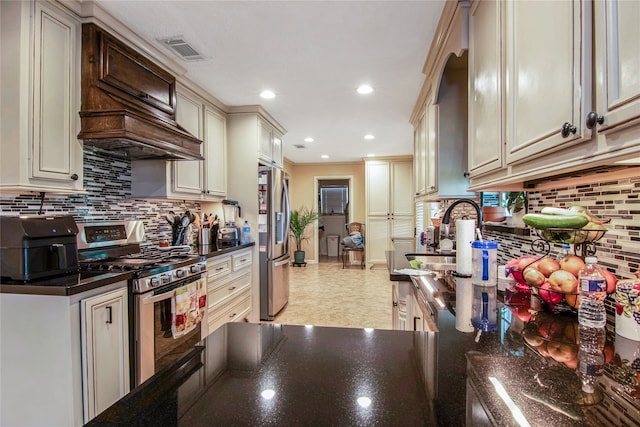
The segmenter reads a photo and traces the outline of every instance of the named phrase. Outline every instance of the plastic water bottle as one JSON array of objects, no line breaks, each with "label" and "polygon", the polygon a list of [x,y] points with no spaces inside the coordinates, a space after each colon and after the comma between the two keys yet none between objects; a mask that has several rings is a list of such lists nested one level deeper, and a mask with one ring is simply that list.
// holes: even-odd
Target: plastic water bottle
[{"label": "plastic water bottle", "polygon": [[566,244],[563,244],[559,253],[556,259],[559,262],[563,259],[571,255],[572,255],[571,249],[570,245]]},{"label": "plastic water bottle", "polygon": [[598,377],[602,376],[604,369],[605,359],[603,350],[605,345],[606,335],[605,328],[593,328],[579,325],[579,349],[578,354],[579,368],[578,372],[582,382],[582,390],[587,393],[594,393],[594,387],[598,380]]},{"label": "plastic water bottle", "polygon": [[587,257],[585,260],[585,266],[579,271],[578,280],[581,298],[578,313],[578,320],[581,325],[594,328],[601,328],[605,326],[606,322],[605,298],[606,296],[606,280],[597,267],[597,257]]},{"label": "plastic water bottle", "polygon": [[243,226],[242,225],[241,240],[241,244],[246,244],[251,243],[250,227],[248,221],[249,220],[245,220]]}]

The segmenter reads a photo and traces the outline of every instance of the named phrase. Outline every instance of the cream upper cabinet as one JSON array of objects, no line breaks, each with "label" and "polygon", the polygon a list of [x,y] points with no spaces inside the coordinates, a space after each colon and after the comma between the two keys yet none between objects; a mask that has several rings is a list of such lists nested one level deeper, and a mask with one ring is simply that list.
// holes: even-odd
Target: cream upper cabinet
[{"label": "cream upper cabinet", "polygon": [[73,16],[47,2],[4,2],[0,2],[2,37],[1,41],[2,109],[0,176],[0,191],[36,191],[60,193],[76,193],[83,190],[83,144],[76,137],[79,131],[80,89],[80,55],[81,39],[80,22]]},{"label": "cream upper cabinet", "polygon": [[260,120],[259,125],[259,155],[260,159],[264,164],[282,168],[283,164],[282,143],[282,139],[283,135],[266,121]]},{"label": "cream upper cabinet", "polygon": [[414,184],[415,196],[420,196],[426,194],[426,143],[428,122],[424,110],[422,110],[414,129]]},{"label": "cream upper cabinet", "polygon": [[408,158],[397,158],[389,160],[367,160],[365,164],[366,216],[366,261],[367,265],[387,263],[385,252],[393,247],[391,237],[414,237],[413,197],[412,193],[413,177],[413,162]]},{"label": "cream upper cabinet", "polygon": [[594,2],[595,56],[596,108],[591,115],[587,114],[586,125],[596,130],[602,137],[604,146],[608,149],[623,150],[628,147],[640,145],[640,137],[637,127],[640,122],[640,1],[600,0]]},{"label": "cream upper cabinet", "polygon": [[[170,163],[174,169],[174,174],[173,191],[177,193],[184,193],[196,195],[200,197],[204,190],[204,161],[195,160],[193,161],[177,161]],[[188,131],[199,139],[203,140],[203,133],[204,105],[202,101],[194,97],[190,98],[183,93],[176,93],[176,121]],[[202,145],[207,145],[204,140]],[[201,145],[201,155],[203,150]]]},{"label": "cream upper cabinet", "polygon": [[191,200],[220,201],[226,197],[227,187],[227,162],[226,115],[212,104],[182,85],[178,85],[176,96],[176,121],[189,132],[203,141],[201,152],[205,160],[184,160],[176,161],[154,160],[144,160],[132,161],[132,197],[152,197]]},{"label": "cream upper cabinet", "polygon": [[503,1],[479,0],[473,3],[470,10],[469,23],[469,50],[468,57],[469,79],[469,105],[468,168],[471,178],[503,167],[503,149],[504,145],[502,99],[503,76],[502,69],[502,17]]},{"label": "cream upper cabinet", "polygon": [[[584,118],[591,106],[591,60],[591,3],[584,0],[554,1],[541,2],[509,0],[504,3],[506,29],[505,33],[506,95],[506,163],[511,164],[526,161],[534,157],[557,151],[591,138],[590,132],[584,125]],[[481,25],[488,28],[495,25],[496,19],[491,17]]]},{"label": "cream upper cabinet", "polygon": [[226,141],[226,118],[224,114],[213,108],[205,106],[204,113],[204,140],[206,140],[204,158],[205,156],[205,194],[208,196],[216,196],[225,197],[227,188]]},{"label": "cream upper cabinet", "polygon": [[389,206],[390,196],[389,198],[390,168],[390,164],[386,161],[370,161],[366,163],[366,186],[367,192],[366,196],[367,216],[385,216],[390,214]]}]

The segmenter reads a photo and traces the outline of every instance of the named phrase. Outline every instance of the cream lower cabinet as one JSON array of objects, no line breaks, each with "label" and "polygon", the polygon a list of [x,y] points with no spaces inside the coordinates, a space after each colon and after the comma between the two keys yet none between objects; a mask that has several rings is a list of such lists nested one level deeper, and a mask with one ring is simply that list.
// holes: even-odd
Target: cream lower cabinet
[{"label": "cream lower cabinet", "polygon": [[366,262],[369,267],[378,264],[386,264],[385,251],[392,249],[391,237],[414,237],[413,197],[412,188],[413,183],[412,158],[397,158],[386,160],[369,160],[365,162],[366,212],[367,217],[365,230]]},{"label": "cream lower cabinet", "polygon": [[0,293],[0,358],[2,362],[0,425],[7,426],[81,426],[129,391],[129,333],[127,291],[127,281],[121,281],[72,296],[18,294]]},{"label": "cream lower cabinet", "polygon": [[85,419],[90,420],[128,393],[130,388],[129,373],[128,313],[127,296],[127,287],[104,294],[81,300],[81,327],[83,355],[83,375],[86,380],[83,384],[85,399]]},{"label": "cream lower cabinet", "polygon": [[413,286],[411,282],[394,282],[392,286],[392,328],[396,330],[410,330],[408,320],[410,309],[410,300],[412,292],[411,287]]},{"label": "cream lower cabinet", "polygon": [[251,248],[211,258],[207,262],[207,311],[208,333],[212,332],[227,322],[245,321],[250,316],[252,303],[251,290],[251,278],[252,252]]},{"label": "cream lower cabinet", "polygon": [[0,58],[2,81],[0,144],[0,191],[23,192],[31,191],[61,193],[76,193],[83,190],[83,147],[77,136],[79,129],[80,91],[80,57],[81,39],[80,20],[49,2],[1,1],[0,5],[2,34],[0,49]]}]

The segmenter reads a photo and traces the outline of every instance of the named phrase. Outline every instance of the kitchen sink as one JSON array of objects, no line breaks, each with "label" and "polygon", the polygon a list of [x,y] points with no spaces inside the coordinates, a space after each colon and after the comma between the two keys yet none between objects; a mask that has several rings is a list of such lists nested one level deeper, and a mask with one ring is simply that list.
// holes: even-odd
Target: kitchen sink
[{"label": "kitchen sink", "polygon": [[429,270],[441,273],[451,270],[455,270],[456,266],[456,259],[455,255],[434,253],[432,254],[417,253],[413,254],[407,254],[405,255],[407,259],[412,265],[417,263],[413,263],[410,261],[418,261],[419,269],[424,270]]}]

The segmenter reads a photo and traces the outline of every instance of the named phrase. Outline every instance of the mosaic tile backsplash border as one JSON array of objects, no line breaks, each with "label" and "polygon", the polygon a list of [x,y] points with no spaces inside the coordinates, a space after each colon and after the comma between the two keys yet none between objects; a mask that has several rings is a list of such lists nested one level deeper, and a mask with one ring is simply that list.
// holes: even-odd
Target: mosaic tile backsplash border
[{"label": "mosaic tile backsplash border", "polygon": [[[42,208],[43,213],[61,215],[69,214],[73,216],[76,222],[81,223],[112,221],[141,220],[145,223],[146,241],[140,245],[144,255],[158,252],[156,248],[159,238],[163,234],[171,235],[171,228],[163,217],[171,210],[179,214],[189,210],[193,212],[201,212],[201,206],[198,202],[151,199],[131,199],[131,164],[130,160],[85,148],[84,153],[84,184],[87,194],[65,195],[46,194]],[[0,213],[4,215],[11,214],[36,215],[40,209],[40,197],[36,194],[26,194],[17,196],[4,196],[0,198]]]}]

